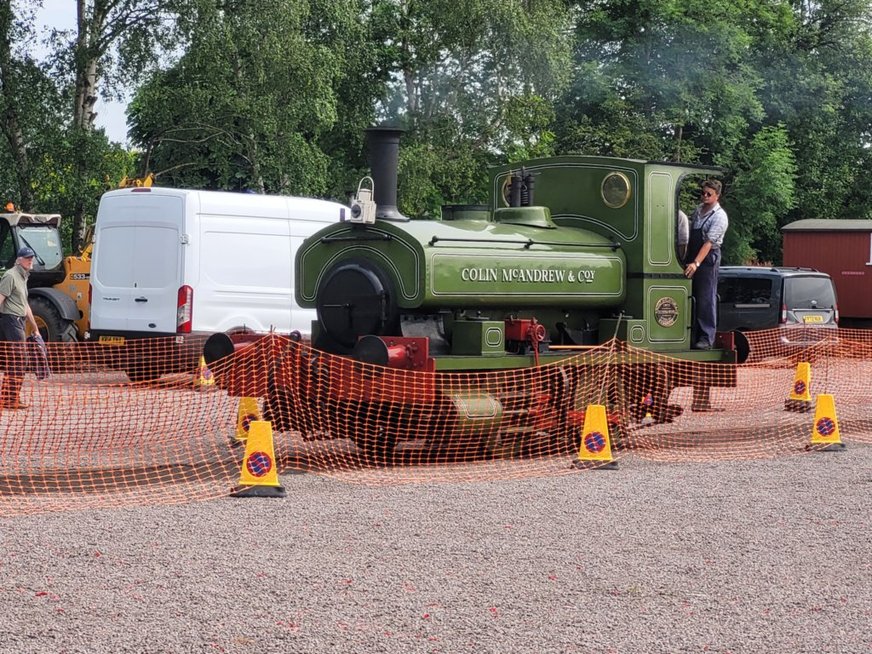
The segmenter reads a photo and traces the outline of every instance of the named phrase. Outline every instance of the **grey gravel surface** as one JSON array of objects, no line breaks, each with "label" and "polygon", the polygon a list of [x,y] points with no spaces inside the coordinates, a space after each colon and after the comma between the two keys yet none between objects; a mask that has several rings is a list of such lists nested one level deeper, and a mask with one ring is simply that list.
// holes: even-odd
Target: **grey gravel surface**
[{"label": "grey gravel surface", "polygon": [[628,456],[618,470],[522,480],[367,487],[310,474],[283,476],[287,499],[224,499],[178,506],[72,512],[0,520],[3,554],[0,563],[0,652],[118,653],[123,652],[817,652],[872,652],[872,446],[853,445],[844,453],[818,453],[764,461],[662,464]]}]

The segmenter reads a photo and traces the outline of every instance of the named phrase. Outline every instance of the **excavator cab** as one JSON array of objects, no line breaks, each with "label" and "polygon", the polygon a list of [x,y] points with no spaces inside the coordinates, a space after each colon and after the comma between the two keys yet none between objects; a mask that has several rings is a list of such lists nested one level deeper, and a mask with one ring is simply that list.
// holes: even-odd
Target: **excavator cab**
[{"label": "excavator cab", "polygon": [[60,214],[33,214],[17,211],[8,211],[12,207],[7,206],[7,211],[0,214],[0,274],[14,266],[18,249],[24,246],[30,247],[35,253],[34,264],[28,279],[29,302],[43,338],[47,341],[77,341],[77,329],[76,322],[82,319],[82,313],[75,300],[56,286],[64,282],[67,275],[59,228]]},{"label": "excavator cab", "polygon": [[36,254],[31,274],[36,286],[51,285],[63,280],[63,254],[58,226],[61,217],[56,214],[30,214],[16,212],[2,214],[3,220],[0,220],[0,265],[5,270],[14,265],[17,251],[22,246],[30,247]]}]

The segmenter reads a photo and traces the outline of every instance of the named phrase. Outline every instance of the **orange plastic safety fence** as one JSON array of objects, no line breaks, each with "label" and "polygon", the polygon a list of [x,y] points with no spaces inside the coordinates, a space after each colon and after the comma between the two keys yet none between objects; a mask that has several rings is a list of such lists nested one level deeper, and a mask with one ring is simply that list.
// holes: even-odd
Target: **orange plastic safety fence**
[{"label": "orange plastic safety fence", "polygon": [[[47,344],[50,376],[37,379],[44,365],[33,346],[0,342],[0,359],[6,364],[0,398],[4,407],[0,413],[0,515],[79,508],[182,502],[224,495],[239,473],[239,455],[230,448],[226,435],[233,424],[236,401],[222,393],[198,393],[193,390],[190,352],[199,352],[203,342],[190,344],[190,350],[178,347],[173,338],[131,342],[120,347],[94,344]],[[27,372],[19,391],[6,385],[22,365]],[[130,382],[124,371],[129,370],[136,383]]]},{"label": "orange plastic safety fence", "polygon": [[[0,411],[0,515],[137,504],[186,502],[226,495],[238,484],[247,429],[252,419],[271,421],[277,468],[305,470],[361,483],[457,481],[578,473],[576,461],[591,449],[587,421],[590,405],[605,406],[605,425],[596,425],[597,432],[608,431],[612,457],[617,461],[638,457],[664,462],[763,458],[806,453],[816,419],[814,398],[823,393],[834,396],[838,416],[828,416],[846,442],[872,442],[872,331],[820,329],[801,340],[777,330],[750,334],[751,355],[744,365],[709,363],[690,357],[656,355],[616,341],[551,362],[520,369],[442,373],[412,372],[383,368],[323,353],[279,335],[266,335],[203,370],[198,363],[202,340],[151,339],[117,344],[47,344],[50,375],[42,380],[43,363],[32,345],[0,344],[0,355],[7,365],[0,400],[11,408]],[[20,391],[5,382],[16,378],[16,370],[27,370]]]}]

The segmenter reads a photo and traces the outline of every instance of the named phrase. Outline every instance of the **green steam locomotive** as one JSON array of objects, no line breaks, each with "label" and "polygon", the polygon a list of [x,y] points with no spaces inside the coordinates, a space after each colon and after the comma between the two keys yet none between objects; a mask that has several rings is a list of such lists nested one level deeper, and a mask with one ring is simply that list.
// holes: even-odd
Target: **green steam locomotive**
[{"label": "green steam locomotive", "polygon": [[[722,172],[714,168],[617,158],[569,156],[532,160],[495,169],[490,178],[490,204],[445,206],[439,219],[409,219],[397,209],[397,170],[400,130],[376,128],[367,131],[372,177],[362,182],[347,218],[314,234],[300,245],[295,262],[296,304],[316,310],[308,352],[300,346],[283,369],[272,374],[266,403],[268,416],[280,431],[292,429],[349,438],[371,453],[386,453],[402,438],[412,438],[431,417],[442,434],[488,441],[495,434],[560,433],[564,443],[577,438],[577,412],[589,402],[628,407],[647,397],[644,415],[655,421],[671,420],[682,410],[669,404],[670,392],[678,386],[694,386],[694,405],[706,408],[710,387],[736,385],[735,365],[748,354],[739,334],[722,334],[715,350],[691,350],[692,294],[678,255],[677,222],[681,187]],[[301,415],[324,414],[327,408],[356,417],[354,422],[337,417],[329,427],[301,425]],[[544,371],[520,382],[507,372]],[[626,411],[614,419],[617,428],[635,418]],[[466,373],[460,387],[451,373]],[[599,381],[609,378],[605,400]],[[723,366],[698,366],[700,362],[728,364]]]},{"label": "green steam locomotive", "polygon": [[735,361],[736,353],[722,349],[709,352],[691,352],[690,334],[693,314],[691,288],[677,254],[677,210],[681,186],[689,178],[721,174],[717,169],[657,162],[584,156],[568,156],[530,161],[493,170],[489,206],[445,206],[440,220],[410,220],[396,208],[396,167],[399,131],[375,128],[368,132],[376,207],[367,206],[372,200],[355,203],[350,220],[325,228],[303,243],[296,260],[296,300],[299,305],[317,310],[311,341],[319,349],[387,365],[386,351],[373,340],[426,337],[436,370],[483,370],[535,365],[533,354],[563,356],[567,351],[556,347],[596,345],[617,338],[633,346],[696,360]]}]

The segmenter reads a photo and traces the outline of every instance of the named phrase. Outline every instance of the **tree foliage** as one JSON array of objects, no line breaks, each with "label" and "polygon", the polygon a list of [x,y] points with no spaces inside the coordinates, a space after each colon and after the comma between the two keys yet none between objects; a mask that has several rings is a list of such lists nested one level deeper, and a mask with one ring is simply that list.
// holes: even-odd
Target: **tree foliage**
[{"label": "tree foliage", "polygon": [[373,5],[373,33],[384,51],[390,77],[387,92],[379,106],[379,117],[407,128],[406,146],[401,155],[401,207],[410,214],[435,213],[446,200],[469,202],[486,198],[486,166],[505,157],[513,160],[552,154],[554,102],[569,79],[571,45],[570,16],[565,3],[558,0],[486,0],[448,1],[383,0]]},{"label": "tree foliage", "polygon": [[796,204],[795,178],[797,171],[795,156],[788,139],[787,131],[782,124],[774,127],[766,127],[754,134],[748,146],[743,148],[736,162],[730,194],[728,199],[731,209],[731,228],[733,233],[724,250],[726,259],[734,261],[754,261],[764,252],[764,257],[780,249],[780,229],[784,224],[783,218]]},{"label": "tree foliage", "polygon": [[[72,104],[67,140],[80,146],[69,152],[73,178],[82,181],[76,189],[89,188],[93,170],[100,165],[93,160],[95,142],[92,135],[96,114],[94,108],[99,94],[108,97],[117,96],[119,89],[149,65],[154,66],[162,49],[172,46],[176,33],[175,15],[185,10],[187,0],[76,0],[76,29],[68,32],[53,31],[54,54],[49,63]],[[93,204],[88,195],[75,199],[69,215],[72,221],[71,233],[73,249],[82,247],[87,215]],[[101,163],[114,147],[106,143],[96,160]]]},{"label": "tree foliage", "polygon": [[869,174],[872,107],[870,92],[870,0],[828,0],[821,2],[777,0],[644,0],[633,4],[620,0],[605,0],[595,3],[576,3],[578,12],[575,73],[572,86],[557,108],[557,150],[721,165],[727,170],[725,204],[732,218],[725,246],[726,261],[780,260],[780,226],[798,218],[871,217],[868,192],[858,179]]},{"label": "tree foliage", "polygon": [[[357,127],[369,121],[373,102],[364,89],[349,84],[348,73],[362,69],[350,44],[359,42],[364,31],[357,19],[355,0],[313,0],[290,3],[279,0],[256,2],[226,2],[222,8],[202,2],[195,20],[190,21],[189,48],[174,67],[158,72],[140,88],[131,106],[131,136],[145,148],[146,164],[164,184],[210,188],[245,189],[274,193],[324,195],[331,187],[329,158],[321,146],[343,114]],[[358,101],[357,110],[340,109],[342,91]]]},{"label": "tree foliage", "polygon": [[24,211],[60,212],[68,218],[61,225],[68,251],[78,249],[73,234],[77,227],[70,218],[78,213],[94,215],[100,194],[129,170],[131,155],[117,145],[111,145],[103,133],[78,130],[72,124],[71,86],[65,85],[65,76],[55,74],[51,65],[41,65],[34,58],[30,48],[35,36],[32,12],[11,13],[15,6],[7,2],[0,6],[0,16],[5,12],[4,20],[0,20],[0,31],[4,35],[0,67],[1,104],[6,118],[3,124],[3,142],[0,148],[0,184],[4,204],[9,200]]},{"label": "tree foliage", "polygon": [[[0,10],[0,109],[4,116],[0,146],[0,188],[9,199],[79,216],[73,240],[104,190],[129,173],[135,156],[140,173],[154,171],[160,184],[347,198],[365,171],[362,128],[381,120],[404,127],[399,200],[408,215],[435,214],[445,202],[477,203],[486,199],[487,166],[552,154],[581,153],[719,165],[726,170],[724,203],[732,220],[724,248],[727,262],[780,261],[780,227],[797,218],[872,218],[872,66],[872,0],[471,0],[74,0],[81,16],[74,31],[54,33],[54,56],[38,63],[27,49],[37,32],[30,2],[4,0]],[[135,151],[127,153],[93,129],[93,99],[134,91],[128,118]]]}]

